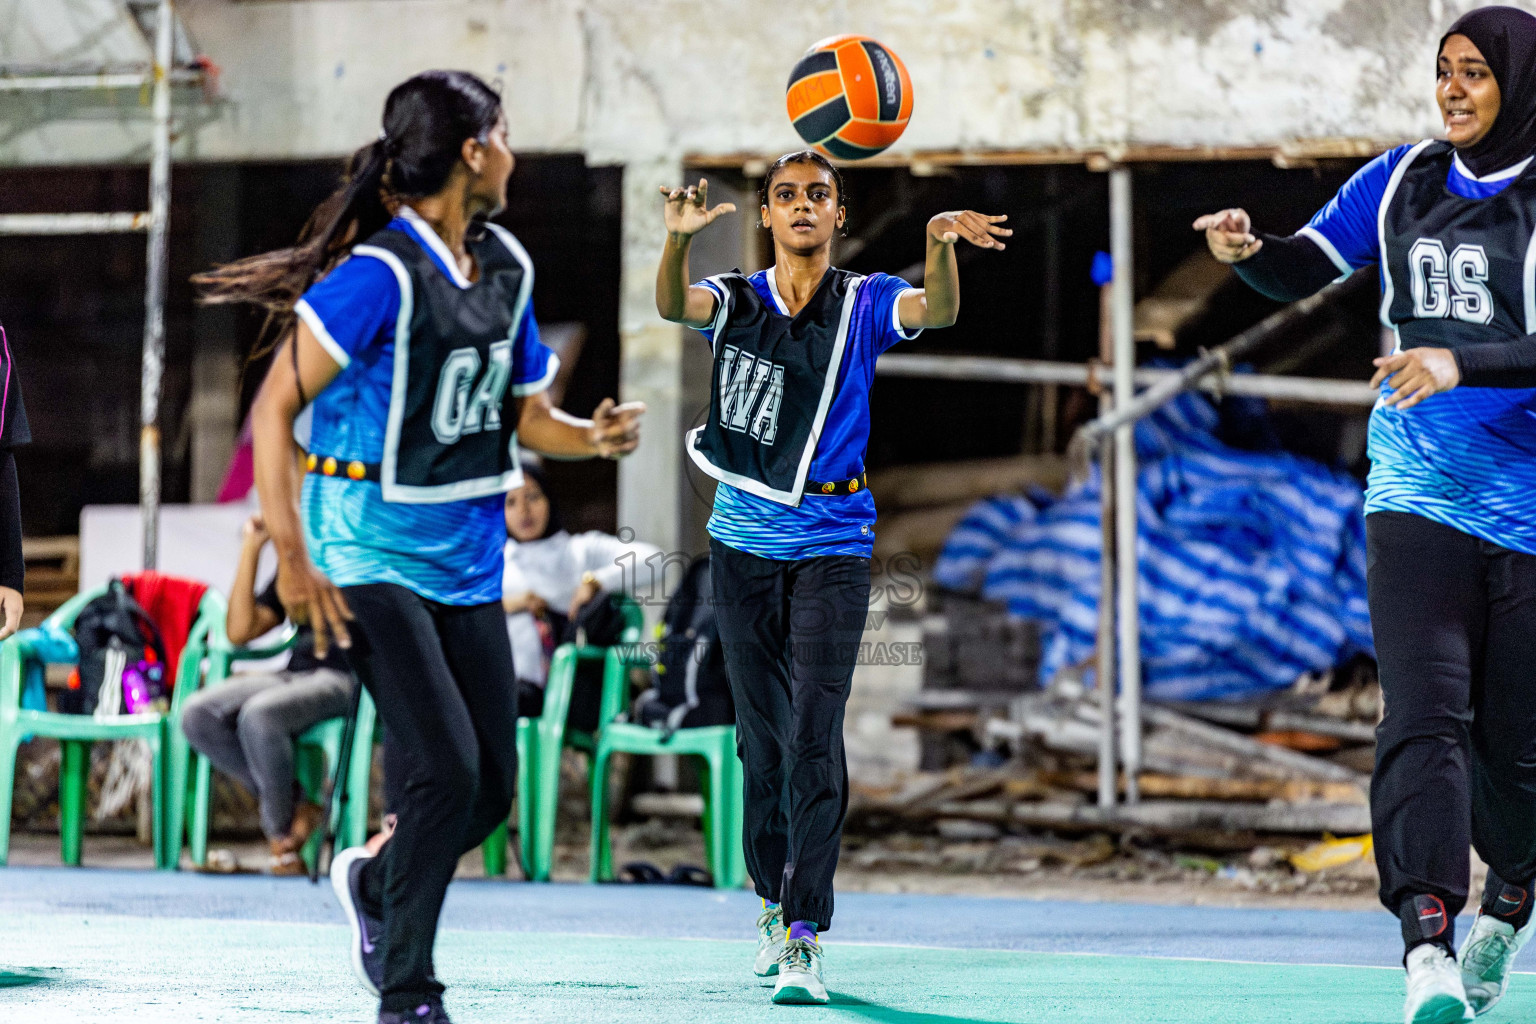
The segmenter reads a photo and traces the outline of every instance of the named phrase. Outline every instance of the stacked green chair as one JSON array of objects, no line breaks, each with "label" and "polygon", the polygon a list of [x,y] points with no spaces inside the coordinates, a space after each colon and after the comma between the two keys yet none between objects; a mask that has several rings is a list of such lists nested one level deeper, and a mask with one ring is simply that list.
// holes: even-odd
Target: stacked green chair
[{"label": "stacked green chair", "polygon": [[[209,760],[192,749],[181,732],[179,712],[174,723],[168,776],[170,788],[186,800],[186,811],[170,820],[173,855],[179,857],[184,837],[193,863],[201,868],[206,862],[211,802],[211,766]],[[339,819],[331,821],[336,830],[337,849],[362,844],[367,839],[368,797],[377,711],[365,690],[359,705],[356,731],[347,779],[346,809],[336,808]],[[336,717],[313,725],[296,739],[296,775],[309,798],[321,802],[328,774],[338,763],[346,720]],[[234,662],[272,658],[291,648],[297,631],[290,625],[278,641],[265,645],[234,646],[220,630],[215,642],[209,646],[205,686],[217,686],[229,678]],[[307,863],[312,863],[324,838],[319,829],[301,852]]]},{"label": "stacked green chair", "polygon": [[[211,588],[205,592],[178,664],[171,708],[166,714],[151,712],[121,715],[106,719],[21,708],[22,679],[27,663],[44,661],[28,630],[6,639],[0,647],[0,866],[7,862],[16,758],[20,743],[29,736],[56,738],[61,744],[60,804],[62,861],[68,865],[79,866],[91,745],[98,741],[145,740],[153,754],[154,774],[152,786],[153,845],[156,867],[168,870],[176,867],[176,849],[170,834],[170,823],[179,820],[182,806],[174,786],[168,786],[173,722],[179,721],[180,707],[200,683],[202,662],[213,638],[222,637],[225,605],[223,596]],[[107,591],[104,586],[74,596],[38,626],[38,633],[69,637],[81,608]]]},{"label": "stacked green chair", "polygon": [[[562,644],[553,654],[540,717],[517,720],[517,811],[520,861],[528,881],[549,881],[552,868],[562,749],[567,745],[592,757],[598,746],[594,735],[565,727],[579,663],[587,661],[604,661],[603,695],[606,702],[609,691],[621,692],[625,662],[609,658],[611,650],[637,651],[645,628],[642,609],[627,596],[620,600],[624,623],[618,648]],[[506,869],[507,829],[503,824],[481,846],[487,876],[503,875]],[[600,714],[599,722],[608,720]]]},{"label": "stacked green chair", "polygon": [[[591,831],[590,881],[596,882],[612,881],[613,871],[609,822],[609,761],[614,752],[645,756],[688,755],[698,758],[704,767],[702,786],[705,805],[703,824],[706,858],[716,889],[740,889],[747,877],[742,842],[744,818],[744,773],[737,751],[735,725],[682,728],[669,733],[648,726],[618,721],[627,704],[628,691],[623,670],[605,672],[605,683],[597,742],[590,773],[592,826]],[[609,665],[622,662],[620,650],[609,651]]]}]

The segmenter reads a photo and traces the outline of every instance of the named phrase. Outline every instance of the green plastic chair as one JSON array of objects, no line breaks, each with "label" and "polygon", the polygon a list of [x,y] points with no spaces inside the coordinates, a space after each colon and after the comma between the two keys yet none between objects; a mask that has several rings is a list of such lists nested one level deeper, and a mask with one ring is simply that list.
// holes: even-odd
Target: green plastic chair
[{"label": "green plastic chair", "polygon": [[[211,804],[211,765],[207,758],[196,752],[185,739],[178,710],[172,730],[168,777],[173,793],[184,794],[186,813],[177,815],[171,822],[174,856],[178,857],[185,839],[193,863],[201,868],[206,862]],[[337,807],[333,823],[339,848],[363,844],[367,837],[368,795],[377,716],[371,697],[364,691],[360,701],[344,810]],[[295,770],[300,785],[311,799],[320,802],[329,775],[338,763],[345,719],[335,718],[316,724],[295,739]],[[229,679],[234,662],[271,658],[292,647],[297,631],[290,625],[276,642],[260,646],[231,644],[224,635],[221,622],[216,642],[210,645],[205,686],[217,686]],[[311,864],[324,838],[318,829],[300,853]]]},{"label": "green plastic chair", "polygon": [[[566,725],[578,664],[585,661],[604,661],[603,695],[606,702],[608,692],[624,685],[622,679],[610,680],[610,672],[624,673],[623,661],[615,668],[609,658],[610,648],[563,644],[553,653],[540,717],[519,719],[517,725],[517,806],[519,853],[525,877],[531,881],[548,881],[551,875],[559,791],[561,752],[566,745],[591,756],[596,752],[596,737],[590,733],[567,729]],[[505,873],[508,842],[507,828],[504,823],[481,845],[486,875],[496,877]],[[619,645],[633,652],[638,649],[644,630],[643,610],[631,598],[621,598],[621,612],[624,622]],[[599,722],[607,720],[600,711]]]},{"label": "green plastic chair", "polygon": [[[608,684],[611,677],[623,684],[623,673],[606,673],[600,728],[590,774],[592,818],[590,868],[591,882],[606,882],[614,879],[609,821],[609,760],[614,752],[646,756],[689,755],[700,759],[705,770],[702,785],[705,806],[703,822],[706,856],[716,889],[741,888],[747,877],[742,840],[744,821],[744,773],[738,753],[735,725],[682,728],[669,734],[648,726],[617,721],[627,702],[627,686]],[[609,651],[610,664],[621,660],[621,651]]]},{"label": "green plastic chair", "polygon": [[[225,610],[224,597],[210,587],[203,597],[178,664],[171,708],[166,714],[147,712],[98,720],[92,716],[21,709],[20,698],[25,664],[42,658],[24,634],[13,635],[0,644],[0,866],[7,862],[16,757],[22,738],[34,735],[58,739],[61,744],[60,805],[62,862],[79,867],[91,746],[96,741],[146,740],[153,754],[152,806],[154,858],[157,869],[174,870],[176,861],[168,826],[181,812],[174,788],[167,788],[169,755],[171,746],[169,723],[179,719],[180,705],[198,687],[211,633],[221,636]],[[107,592],[105,586],[74,596],[45,620],[39,630],[69,633],[84,605]]]}]

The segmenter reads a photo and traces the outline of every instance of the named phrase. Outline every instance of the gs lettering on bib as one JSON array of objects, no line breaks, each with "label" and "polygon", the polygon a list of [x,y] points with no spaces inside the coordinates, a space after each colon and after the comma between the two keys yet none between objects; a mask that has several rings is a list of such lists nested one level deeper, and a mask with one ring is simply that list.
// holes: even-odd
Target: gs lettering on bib
[{"label": "gs lettering on bib", "polygon": [[407,503],[443,503],[504,492],[521,484],[516,442],[517,403],[511,386],[514,344],[528,306],[534,276],[531,260],[515,238],[497,225],[486,225],[486,234],[465,244],[479,267],[479,279],[465,288],[448,278],[419,244],[399,230],[384,229],[353,251],[378,258],[391,268],[400,286],[400,311],[396,326],[394,370],[380,479],[385,501]]},{"label": "gs lettering on bib", "polygon": [[1476,200],[1459,196],[1445,187],[1455,150],[1446,142],[1424,141],[1410,149],[1397,164],[1383,194],[1377,217],[1385,284],[1381,306],[1381,322],[1395,331],[1401,350],[1424,346],[1455,348],[1460,345],[1521,338],[1536,331],[1536,181],[1529,167],[1497,194]]},{"label": "gs lettering on bib", "polygon": [[808,304],[792,318],[768,304],[740,271],[709,279],[723,296],[712,330],[714,357],[708,420],[687,434],[684,445],[695,464],[710,477],[784,505],[798,506],[837,383],[854,303],[862,277],[830,267]]}]

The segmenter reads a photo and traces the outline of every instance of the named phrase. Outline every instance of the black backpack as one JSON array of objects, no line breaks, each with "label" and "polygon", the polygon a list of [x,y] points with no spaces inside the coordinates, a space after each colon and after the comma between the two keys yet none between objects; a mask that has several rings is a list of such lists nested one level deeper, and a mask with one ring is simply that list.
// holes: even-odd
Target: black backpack
[{"label": "black backpack", "polygon": [[145,610],[129,593],[120,578],[112,578],[106,593],[88,602],[80,611],[75,622],[74,633],[79,652],[78,670],[80,689],[60,696],[61,711],[85,714],[94,714],[105,674],[107,656],[114,644],[125,650],[130,666],[152,651],[156,663],[162,666],[163,678],[173,678],[173,669],[166,665],[166,649],[158,628]]},{"label": "black backpack", "polygon": [[658,657],[653,670],[653,687],[637,697],[631,718],[640,724],[660,729],[669,737],[676,729],[734,724],[735,715],[712,598],[709,558],[701,557],[691,565],[677,591],[669,599],[661,627]]}]

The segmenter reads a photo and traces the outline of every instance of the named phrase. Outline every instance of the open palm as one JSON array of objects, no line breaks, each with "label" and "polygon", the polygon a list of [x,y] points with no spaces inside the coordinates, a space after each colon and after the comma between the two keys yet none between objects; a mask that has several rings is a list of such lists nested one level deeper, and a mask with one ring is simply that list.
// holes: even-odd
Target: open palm
[{"label": "open palm", "polygon": [[674,188],[661,186],[660,191],[664,198],[664,219],[667,232],[682,236],[691,236],[702,230],[720,216],[736,210],[733,203],[722,203],[711,209],[707,204],[707,180],[701,178],[697,186]]}]

